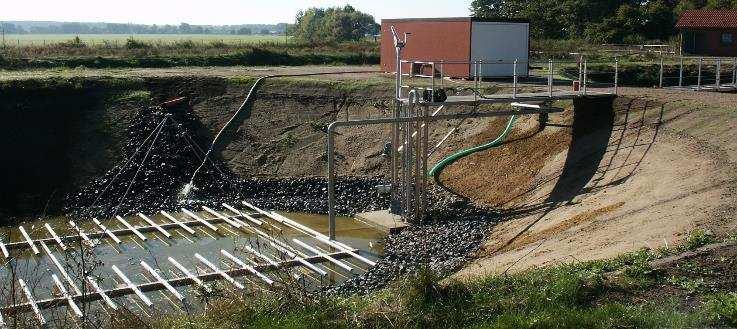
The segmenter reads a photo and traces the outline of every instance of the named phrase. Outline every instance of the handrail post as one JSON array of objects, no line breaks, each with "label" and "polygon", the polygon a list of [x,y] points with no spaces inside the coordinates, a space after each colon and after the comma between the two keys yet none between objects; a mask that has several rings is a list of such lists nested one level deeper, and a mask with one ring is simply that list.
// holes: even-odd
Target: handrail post
[{"label": "handrail post", "polygon": [[327,151],[328,173],[328,196],[329,218],[329,236],[330,240],[335,240],[336,236],[336,217],[335,183],[335,166],[334,149],[335,145],[334,136],[335,136],[334,131],[337,126],[337,121],[328,126],[327,133]]},{"label": "handrail post", "polygon": [[518,59],[515,59],[513,66],[513,98],[517,98],[517,88],[518,78],[517,74],[518,64]]},{"label": "handrail post", "polygon": [[661,52],[660,62],[659,81],[659,88],[663,88],[664,67],[664,57],[662,51]]},{"label": "handrail post", "polygon": [[683,87],[683,82],[684,64],[683,58],[681,55],[680,59],[679,72],[679,87]]},{"label": "handrail post", "polygon": [[614,94],[617,95],[618,93],[618,59],[619,58],[615,57],[615,66],[614,87]]},{"label": "handrail post", "polygon": [[721,80],[721,59],[717,58],[719,59],[716,59],[716,73],[715,82],[717,90],[718,91],[720,90]]},{"label": "handrail post", "polygon": [[551,59],[549,59],[549,68],[548,85],[549,97],[553,98],[553,60]]},{"label": "handrail post", "polygon": [[431,82],[431,102],[434,103],[435,101],[435,90],[436,86],[435,77],[435,62],[432,62],[431,65],[431,69],[432,73],[430,74],[432,75]]},{"label": "handrail post", "polygon": [[700,57],[699,59],[698,66],[697,85],[697,90],[701,90],[702,74],[703,61],[703,57]]},{"label": "handrail post", "polygon": [[441,88],[444,89],[444,60],[441,60],[440,63],[440,78]]},{"label": "handrail post", "polygon": [[584,60],[583,63],[583,94],[586,95],[587,95],[587,87],[588,79],[587,74],[588,76],[587,67],[587,60]]}]

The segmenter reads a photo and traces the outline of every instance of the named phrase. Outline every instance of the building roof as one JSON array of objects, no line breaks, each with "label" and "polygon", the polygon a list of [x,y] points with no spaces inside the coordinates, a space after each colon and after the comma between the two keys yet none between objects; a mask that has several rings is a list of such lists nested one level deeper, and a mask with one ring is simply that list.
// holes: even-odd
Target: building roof
[{"label": "building roof", "polygon": [[488,18],[466,17],[443,17],[439,18],[406,18],[384,19],[381,20],[382,23],[412,22],[501,22],[524,23],[530,23],[530,21],[526,19],[500,18]]},{"label": "building roof", "polygon": [[676,28],[681,29],[687,28],[706,29],[714,29],[737,28],[737,10],[688,10],[683,12],[676,25]]}]

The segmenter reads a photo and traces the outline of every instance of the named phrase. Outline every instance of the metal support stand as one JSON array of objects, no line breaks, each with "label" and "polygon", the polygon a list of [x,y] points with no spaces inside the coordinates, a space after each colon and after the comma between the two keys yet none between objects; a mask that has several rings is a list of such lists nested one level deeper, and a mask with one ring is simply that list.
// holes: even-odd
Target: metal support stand
[{"label": "metal support stand", "polygon": [[684,64],[683,57],[680,57],[679,74],[679,87],[681,87],[683,86],[683,82]]},{"label": "metal support stand", "polygon": [[659,88],[663,88],[664,67],[664,59],[661,51],[660,63],[659,78]]},{"label": "metal support stand", "polygon": [[702,78],[702,72],[703,62],[703,58],[699,58],[698,66],[697,83],[697,90],[701,90]]},{"label": "metal support stand", "polygon": [[719,91],[721,87],[721,59],[716,59],[716,71],[715,76],[716,74],[715,81],[717,91]]},{"label": "metal support stand", "polygon": [[517,97],[517,93],[518,75],[517,76],[518,69],[518,61],[516,58],[513,65],[513,98],[515,98]]},{"label": "metal support stand", "polygon": [[618,93],[618,81],[619,77],[618,72],[618,58],[615,58],[615,62],[614,66],[615,70],[614,83],[614,94],[617,95]]},{"label": "metal support stand", "polygon": [[549,74],[548,75],[548,92],[550,97],[554,96],[553,95],[553,63],[552,59],[550,59],[548,65]]}]

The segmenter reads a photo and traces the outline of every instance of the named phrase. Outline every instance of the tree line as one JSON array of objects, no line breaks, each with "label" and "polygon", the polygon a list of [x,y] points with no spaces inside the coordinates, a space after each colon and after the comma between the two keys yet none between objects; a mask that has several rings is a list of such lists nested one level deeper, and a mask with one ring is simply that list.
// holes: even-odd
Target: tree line
[{"label": "tree line", "polygon": [[7,34],[236,34],[240,35],[261,34],[283,34],[287,28],[288,24],[284,23],[270,25],[264,24],[224,25],[220,26],[210,25],[192,25],[184,22],[178,25],[157,25],[106,23],[53,22],[5,22],[0,25],[0,30]]},{"label": "tree line", "polygon": [[473,0],[470,9],[474,17],[489,18],[513,18],[530,20],[531,34],[536,39],[584,39],[591,42],[602,43],[638,43],[655,40],[666,41],[676,35],[675,24],[683,11],[691,9],[737,9],[737,0]]}]

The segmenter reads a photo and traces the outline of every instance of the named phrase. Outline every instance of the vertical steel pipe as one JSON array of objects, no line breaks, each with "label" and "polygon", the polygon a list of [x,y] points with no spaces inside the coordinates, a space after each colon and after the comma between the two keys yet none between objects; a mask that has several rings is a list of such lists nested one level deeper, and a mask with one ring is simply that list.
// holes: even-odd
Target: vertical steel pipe
[{"label": "vertical steel pipe", "polygon": [[683,82],[684,64],[683,57],[680,57],[679,74],[679,87],[681,87],[683,86]]},{"label": "vertical steel pipe", "polygon": [[587,87],[588,79],[587,74],[588,76],[587,67],[587,60],[584,60],[583,65],[583,83],[582,81],[583,94],[586,95],[587,93]]},{"label": "vertical steel pipe", "polygon": [[659,88],[663,88],[664,67],[664,59],[662,51],[661,52],[660,62],[659,79]]},{"label": "vertical steel pipe", "polygon": [[618,77],[619,79],[618,70],[618,59],[619,58],[615,57],[614,70],[615,68],[614,85],[614,94],[617,95],[618,93]]},{"label": "vertical steel pipe", "polygon": [[715,83],[716,87],[718,91],[720,90],[721,80],[721,59],[716,59],[716,64]]},{"label": "vertical steel pipe", "polygon": [[700,57],[698,63],[697,85],[697,90],[701,90],[702,76],[703,59],[704,58]]},{"label": "vertical steel pipe", "polygon": [[329,218],[329,238],[334,241],[336,237],[336,213],[335,206],[336,208],[335,191],[335,164],[334,149],[335,145],[334,136],[335,136],[334,132],[336,123],[333,123],[328,126],[327,133],[327,151],[328,173],[328,196]]},{"label": "vertical steel pipe", "polygon": [[518,79],[517,75],[518,67],[518,59],[516,59],[514,60],[513,69],[513,98],[516,98],[517,96],[517,87]]},{"label": "vertical steel pipe", "polygon": [[548,77],[548,87],[549,97],[553,98],[553,60],[551,59],[549,59],[548,68],[549,72]]}]

